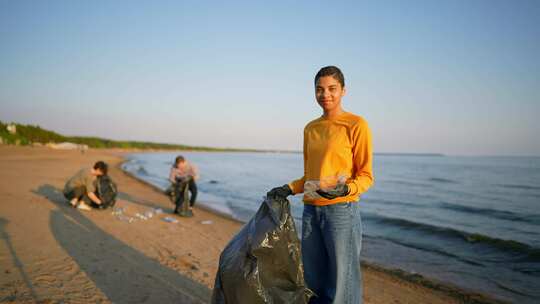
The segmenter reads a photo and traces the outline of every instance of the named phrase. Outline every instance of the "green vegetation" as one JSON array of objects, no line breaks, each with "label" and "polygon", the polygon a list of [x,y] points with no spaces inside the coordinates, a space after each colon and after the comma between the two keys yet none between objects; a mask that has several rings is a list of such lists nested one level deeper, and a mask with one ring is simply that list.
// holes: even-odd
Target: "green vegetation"
[{"label": "green vegetation", "polygon": [[4,143],[11,144],[23,145],[27,145],[35,142],[44,143],[54,142],[55,143],[67,141],[66,137],[65,137],[54,132],[43,129],[38,126],[15,124],[16,128],[16,133],[14,134],[9,133],[7,129],[7,124],[0,121],[0,137],[2,137]]},{"label": "green vegetation", "polygon": [[91,148],[113,148],[136,149],[149,149],[172,150],[183,150],[227,152],[268,152],[263,150],[247,149],[217,148],[193,146],[174,144],[133,141],[121,141],[106,139],[95,137],[65,136],[49,130],[43,129],[39,126],[25,125],[13,123],[16,127],[16,134],[11,134],[7,129],[8,124],[0,121],[0,137],[4,144],[21,145],[30,145],[34,143],[40,143],[42,144],[68,142],[87,145]]}]

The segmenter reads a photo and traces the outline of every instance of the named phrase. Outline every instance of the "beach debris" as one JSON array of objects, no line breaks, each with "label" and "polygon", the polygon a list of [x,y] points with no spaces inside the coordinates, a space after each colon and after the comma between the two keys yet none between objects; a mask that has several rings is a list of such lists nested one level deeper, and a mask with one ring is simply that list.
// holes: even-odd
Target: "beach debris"
[{"label": "beach debris", "polygon": [[204,225],[208,225],[213,224],[213,221],[211,220],[204,220],[200,222],[200,223]]},{"label": "beach debris", "polygon": [[148,219],[152,218],[154,215],[158,215],[163,213],[163,210],[160,208],[154,208],[156,209],[151,209],[146,211],[143,215]]},{"label": "beach debris", "polygon": [[126,208],[124,207],[115,207],[114,209],[113,207],[112,214],[114,215],[121,214],[125,212]]},{"label": "beach debris", "polygon": [[150,219],[160,214],[163,214],[163,210],[160,208],[152,208],[142,213],[137,212],[133,216],[133,217],[126,214],[126,207],[115,207],[112,212],[112,215],[116,217],[119,220],[130,223],[135,221],[138,220],[143,220],[145,221]]},{"label": "beach debris", "polygon": [[144,215],[140,213],[136,213],[135,216],[136,217],[142,220],[146,220],[149,218]]},{"label": "beach debris", "polygon": [[125,215],[125,212],[126,208],[124,207],[115,207],[112,212],[112,215],[116,217],[118,220],[129,223],[131,223],[136,220],[132,217]]},{"label": "beach debris", "polygon": [[124,222],[131,223],[135,221],[136,220],[132,217],[131,217],[124,215],[120,215],[116,216],[117,219]]},{"label": "beach debris", "polygon": [[166,217],[162,218],[163,221],[171,223],[176,223],[174,224],[178,223],[178,220],[174,218],[170,217]]}]

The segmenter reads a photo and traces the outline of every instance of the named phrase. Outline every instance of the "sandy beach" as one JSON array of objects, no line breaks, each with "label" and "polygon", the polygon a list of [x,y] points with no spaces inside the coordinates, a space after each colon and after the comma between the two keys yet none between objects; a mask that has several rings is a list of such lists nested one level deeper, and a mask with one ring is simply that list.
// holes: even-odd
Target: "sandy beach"
[{"label": "sandy beach", "polygon": [[[220,252],[243,224],[195,206],[193,218],[180,218],[177,224],[165,222],[162,218],[172,215],[172,205],[163,193],[128,175],[119,169],[125,151],[91,149],[86,152],[53,150],[41,147],[0,146],[0,303],[209,303]],[[416,276],[401,274],[366,265],[363,270],[365,303],[498,303],[476,294],[464,293],[456,289],[426,281]],[[130,223],[119,220],[108,210],[80,211],[69,207],[61,192],[66,179],[82,167],[88,167],[98,160],[103,160],[110,164],[110,175],[119,187],[119,198],[116,206],[125,208],[127,214],[143,213],[151,208],[162,208],[165,212],[146,221],[141,220]]]}]

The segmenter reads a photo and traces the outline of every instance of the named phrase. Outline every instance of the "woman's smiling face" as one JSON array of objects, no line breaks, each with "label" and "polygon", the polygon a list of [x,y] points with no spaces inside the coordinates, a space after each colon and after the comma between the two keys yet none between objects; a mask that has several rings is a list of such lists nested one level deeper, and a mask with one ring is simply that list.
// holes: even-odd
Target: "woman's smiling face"
[{"label": "woman's smiling face", "polygon": [[315,89],[316,100],[326,114],[331,113],[335,111],[341,111],[341,100],[345,93],[345,89],[341,86],[340,82],[331,76],[325,76],[318,79]]}]

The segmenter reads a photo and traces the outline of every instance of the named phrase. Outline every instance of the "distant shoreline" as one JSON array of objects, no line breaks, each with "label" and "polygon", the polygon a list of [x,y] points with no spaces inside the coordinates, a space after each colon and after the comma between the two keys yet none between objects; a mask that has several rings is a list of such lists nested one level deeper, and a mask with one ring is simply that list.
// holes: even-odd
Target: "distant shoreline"
[{"label": "distant shoreline", "polygon": [[[220,147],[195,146],[180,144],[150,142],[133,140],[115,140],[104,138],[89,136],[66,136],[50,130],[44,129],[37,125],[26,125],[13,122],[7,123],[0,120],[0,144],[20,146],[45,146],[49,144],[57,144],[66,142],[86,146],[87,148],[104,149],[121,149],[127,151],[149,151],[154,152],[165,151],[225,152],[270,153],[299,154],[304,153],[299,150],[267,149],[240,148]],[[540,155],[450,155],[441,153],[419,152],[375,152],[374,155],[379,156],[431,157],[463,156],[478,157],[540,157]]]}]

